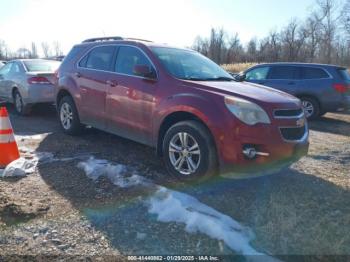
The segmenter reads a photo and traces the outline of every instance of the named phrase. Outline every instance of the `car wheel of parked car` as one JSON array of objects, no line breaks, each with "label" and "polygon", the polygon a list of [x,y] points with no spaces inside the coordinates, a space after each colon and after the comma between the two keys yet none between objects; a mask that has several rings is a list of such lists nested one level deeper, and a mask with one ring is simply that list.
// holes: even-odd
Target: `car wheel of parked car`
[{"label": "car wheel of parked car", "polygon": [[25,116],[30,114],[31,110],[31,106],[29,105],[25,105],[23,102],[23,100],[21,94],[20,95],[19,91],[15,90],[13,94],[13,99],[16,113],[19,115]]},{"label": "car wheel of parked car", "polygon": [[305,113],[306,118],[311,120],[316,118],[320,116],[320,108],[318,103],[316,99],[309,97],[302,97],[301,99],[303,108]]},{"label": "car wheel of parked car", "polygon": [[79,116],[74,102],[72,98],[68,96],[65,96],[60,100],[58,110],[59,117],[61,126],[63,130],[66,134],[73,135],[78,135],[82,130],[83,126],[80,122]]},{"label": "car wheel of parked car", "polygon": [[201,177],[206,178],[214,174],[217,168],[217,160],[215,146],[211,135],[207,129],[201,123],[194,121],[184,121],[176,124],[169,128],[169,129],[165,135],[163,143],[163,152],[165,163],[169,172],[181,179],[189,180]]}]

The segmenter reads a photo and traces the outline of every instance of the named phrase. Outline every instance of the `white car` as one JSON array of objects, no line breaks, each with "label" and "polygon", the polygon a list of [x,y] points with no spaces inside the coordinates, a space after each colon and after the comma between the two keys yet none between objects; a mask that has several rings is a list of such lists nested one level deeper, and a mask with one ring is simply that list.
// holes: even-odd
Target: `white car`
[{"label": "white car", "polygon": [[0,69],[0,99],[10,103],[14,103],[16,112],[21,115],[29,115],[32,105],[38,103],[54,103],[54,83],[53,81],[55,72],[58,68],[61,62],[41,59],[23,59],[21,60],[16,60],[10,61]]}]

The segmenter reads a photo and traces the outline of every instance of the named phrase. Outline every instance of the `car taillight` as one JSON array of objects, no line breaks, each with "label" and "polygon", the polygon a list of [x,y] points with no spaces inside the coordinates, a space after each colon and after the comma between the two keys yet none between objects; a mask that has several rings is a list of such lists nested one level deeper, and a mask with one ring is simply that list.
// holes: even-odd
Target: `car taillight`
[{"label": "car taillight", "polygon": [[337,92],[342,93],[346,93],[349,89],[350,88],[349,85],[341,84],[333,84],[333,87]]},{"label": "car taillight", "polygon": [[36,76],[35,77],[31,77],[27,79],[27,82],[30,84],[51,84],[51,83],[46,77]]}]

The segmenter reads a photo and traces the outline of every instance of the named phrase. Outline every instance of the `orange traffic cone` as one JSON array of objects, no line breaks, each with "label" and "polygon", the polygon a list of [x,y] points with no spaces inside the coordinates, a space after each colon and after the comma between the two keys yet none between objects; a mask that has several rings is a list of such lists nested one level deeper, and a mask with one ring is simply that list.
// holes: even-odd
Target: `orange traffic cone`
[{"label": "orange traffic cone", "polygon": [[0,168],[4,168],[10,163],[15,160],[20,158],[20,157],[17,145],[15,139],[13,131],[9,118],[8,113],[5,107],[1,107],[0,110]]}]

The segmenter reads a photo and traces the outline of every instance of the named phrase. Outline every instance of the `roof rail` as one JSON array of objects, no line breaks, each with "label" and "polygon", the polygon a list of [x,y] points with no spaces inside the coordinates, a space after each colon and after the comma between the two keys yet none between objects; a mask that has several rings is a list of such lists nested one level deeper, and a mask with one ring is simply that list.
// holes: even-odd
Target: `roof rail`
[{"label": "roof rail", "polygon": [[128,38],[123,39],[126,40],[133,40],[137,41],[150,42],[154,42],[152,41],[138,38],[132,38],[128,37]]},{"label": "roof rail", "polygon": [[110,41],[121,40],[125,40],[122,37],[118,36],[113,36],[109,37],[104,37],[92,38],[84,40],[82,43],[96,42],[101,41]]}]

